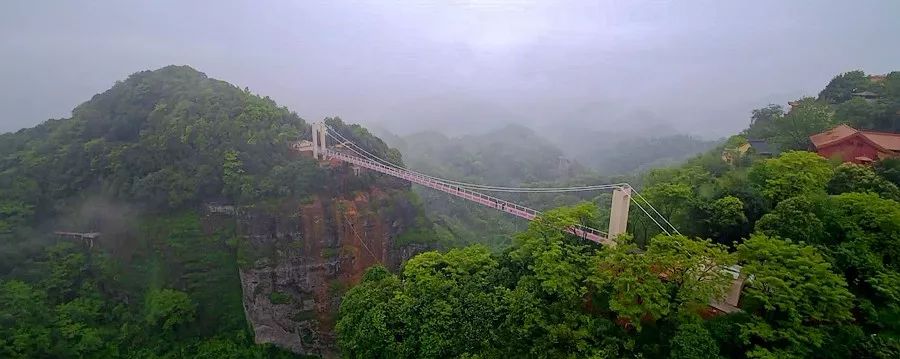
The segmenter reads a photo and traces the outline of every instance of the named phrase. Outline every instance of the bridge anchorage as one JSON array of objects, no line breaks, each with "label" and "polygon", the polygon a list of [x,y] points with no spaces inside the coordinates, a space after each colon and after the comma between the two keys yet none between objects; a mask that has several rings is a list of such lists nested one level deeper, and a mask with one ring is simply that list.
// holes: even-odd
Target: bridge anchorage
[{"label": "bridge anchorage", "polygon": [[[555,188],[524,188],[489,186],[449,180],[423,174],[391,163],[366,151],[322,122],[312,123],[312,141],[303,140],[292,144],[292,149],[302,152],[311,152],[314,158],[318,160],[336,159],[352,165],[356,168],[364,168],[395,177],[430,188],[528,220],[535,220],[542,212],[514,203],[481,192],[514,192],[539,193],[568,192],[607,189],[613,190],[609,224],[607,233],[581,224],[563,230],[569,233],[605,245],[615,245],[614,237],[626,232],[629,208],[632,200],[632,189],[628,184],[624,184]],[[332,147],[327,146],[329,137],[337,144]]]}]

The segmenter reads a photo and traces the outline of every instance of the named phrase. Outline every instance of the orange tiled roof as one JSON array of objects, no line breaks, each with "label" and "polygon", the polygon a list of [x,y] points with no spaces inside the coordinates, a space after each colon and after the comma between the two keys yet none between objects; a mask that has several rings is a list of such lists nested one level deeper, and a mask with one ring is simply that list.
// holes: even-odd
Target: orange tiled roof
[{"label": "orange tiled roof", "polygon": [[824,132],[810,136],[810,140],[817,149],[839,141],[850,136],[854,135],[859,132],[851,127],[843,124]]},{"label": "orange tiled roof", "polygon": [[873,142],[886,149],[892,151],[900,151],[900,134],[894,133],[879,132],[865,131],[860,131],[864,136]]},{"label": "orange tiled roof", "polygon": [[892,133],[868,131],[859,131],[844,124],[842,124],[832,129],[818,134],[810,136],[810,140],[816,148],[821,148],[840,141],[853,135],[860,134],[868,140],[885,150],[894,151],[900,151],[900,134]]}]

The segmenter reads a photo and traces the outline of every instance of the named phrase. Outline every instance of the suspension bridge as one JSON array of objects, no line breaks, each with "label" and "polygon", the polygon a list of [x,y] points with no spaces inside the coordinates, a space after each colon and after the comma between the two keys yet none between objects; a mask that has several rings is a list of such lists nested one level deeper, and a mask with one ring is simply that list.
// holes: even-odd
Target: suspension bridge
[{"label": "suspension bridge", "polygon": [[[430,188],[488,207],[531,221],[540,218],[541,212],[519,204],[486,194],[481,192],[504,193],[560,193],[607,190],[613,190],[608,228],[605,232],[595,228],[580,224],[560,229],[584,239],[609,246],[614,246],[616,237],[626,231],[630,206],[632,203],[657,225],[666,235],[681,234],[678,230],[629,184],[625,183],[562,187],[518,187],[494,186],[463,182],[431,176],[397,165],[366,150],[323,122],[312,123],[312,141],[303,140],[290,144],[293,150],[303,152],[311,152],[314,158],[320,160],[335,159],[349,164],[357,168],[364,168],[401,179]],[[738,310],[738,304],[744,279],[740,274],[740,266],[732,266],[723,270],[734,276],[734,281],[725,298],[710,300],[710,307],[722,312],[732,312]],[[333,141],[335,146],[328,146],[329,141]]]},{"label": "suspension bridge", "polygon": [[[632,202],[667,234],[678,233],[677,229],[663,216],[639,193],[627,183],[561,187],[517,187],[495,186],[463,182],[431,176],[400,166],[369,152],[323,122],[312,124],[312,140],[297,142],[291,145],[294,150],[312,153],[313,157],[320,160],[335,159],[352,165],[356,168],[364,168],[401,179],[430,188],[531,221],[539,217],[541,212],[526,206],[483,193],[485,192],[528,193],[556,193],[612,190],[612,200],[608,227],[606,232],[579,223],[563,230],[576,236],[605,245],[615,245],[615,237],[626,231],[630,206]],[[332,140],[335,146],[327,146]]]}]

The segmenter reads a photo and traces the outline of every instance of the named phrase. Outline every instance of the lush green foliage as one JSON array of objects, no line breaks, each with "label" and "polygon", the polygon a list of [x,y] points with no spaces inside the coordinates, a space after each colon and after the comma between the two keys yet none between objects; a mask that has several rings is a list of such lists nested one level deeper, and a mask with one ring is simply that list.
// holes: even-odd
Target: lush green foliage
[{"label": "lush green foliage", "polygon": [[892,199],[896,201],[900,201],[900,189],[884,177],[880,176],[870,167],[850,163],[846,163],[839,166],[835,169],[834,175],[828,183],[828,192],[832,194],[837,194],[849,192],[853,192],[864,193],[868,192],[875,193],[884,198]]},{"label": "lush green foliage", "polygon": [[671,349],[669,357],[675,359],[713,359],[720,358],[716,341],[713,339],[708,330],[704,328],[701,324],[696,323],[686,322],[678,327],[676,334],[670,341]]},{"label": "lush green foliage", "polygon": [[[558,231],[575,223],[602,225],[603,213],[587,206],[551,211],[519,235],[510,250],[492,255],[481,246],[419,255],[397,276],[381,270],[348,293],[339,322],[340,341],[346,357],[602,357],[757,358],[893,358],[900,354],[900,205],[897,201],[900,161],[884,160],[871,167],[833,163],[805,150],[810,135],[843,121],[864,129],[891,130],[897,108],[898,72],[891,73],[881,83],[855,72],[836,77],[818,98],[798,101],[787,115],[776,105],[754,111],[746,137],[767,139],[790,151],[771,157],[733,149],[747,142],[744,136],[732,138],[723,146],[677,167],[650,171],[642,180],[640,191],[683,235],[664,235],[650,217],[633,205],[629,231],[614,248],[599,248]],[[701,316],[710,300],[723,295],[734,278],[722,269],[740,263],[744,284],[739,312],[711,318]],[[852,94],[864,90],[880,94],[876,100],[860,100]],[[735,160],[723,161],[723,152]],[[453,333],[437,334],[453,327]]]},{"label": "lush green foliage", "polygon": [[[345,357],[436,357],[459,356],[480,357],[635,356],[658,357],[809,357],[825,351],[832,357],[867,355],[892,348],[895,336],[883,328],[878,330],[887,336],[864,341],[865,329],[853,314],[856,294],[822,249],[756,233],[732,254],[724,246],[680,236],[657,236],[642,252],[624,236],[617,247],[602,249],[562,233],[558,228],[575,223],[589,223],[595,216],[588,206],[550,212],[518,236],[517,244],[508,252],[493,254],[479,246],[422,254],[410,260],[398,277],[378,268],[369,272],[363,282],[346,295],[337,329]],[[748,277],[741,306],[746,311],[712,321],[700,321],[711,298],[721,298],[734,278],[725,269],[737,261],[743,265],[743,275]],[[892,292],[896,279],[882,275],[876,280],[882,293]],[[883,300],[878,303],[896,309],[895,303]]]},{"label": "lush green foliage", "polygon": [[599,256],[596,273],[590,274],[591,281],[611,295],[609,301],[610,308],[617,313],[619,319],[626,319],[639,331],[642,322],[659,320],[668,317],[690,317],[704,308],[710,299],[722,297],[733,279],[724,269],[735,263],[724,247],[700,240],[692,240],[682,236],[658,236],[652,241],[644,253],[638,255],[636,246],[623,243],[615,248],[605,251]]},{"label": "lush green foliage", "polygon": [[876,172],[881,176],[897,186],[900,187],[900,158],[887,158],[889,159],[884,159],[875,163],[873,167]]},{"label": "lush green foliage", "polygon": [[[837,122],[846,123],[856,128],[895,132],[900,130],[900,86],[900,72],[895,71],[887,74],[883,79],[878,80],[870,78],[861,71],[852,71],[835,77],[819,95],[818,100],[833,105]],[[869,92],[875,94],[875,98],[861,98],[853,95],[863,92]]]},{"label": "lush green foliage", "polygon": [[750,170],[749,177],[752,183],[770,203],[777,203],[785,199],[796,196],[823,193],[825,184],[831,179],[834,171],[828,161],[814,153],[802,151],[790,151],[776,158],[764,160],[757,163]]},{"label": "lush green foliage", "polygon": [[773,122],[770,125],[771,141],[776,144],[783,150],[793,149],[794,150],[804,150],[809,148],[811,144],[809,137],[810,135],[824,131],[832,127],[836,124],[834,118],[833,109],[828,105],[818,102],[811,98],[803,98],[793,109],[783,116],[775,117]]},{"label": "lush green foliage", "polygon": [[741,335],[745,342],[753,345],[747,357],[808,357],[825,346],[831,330],[851,320],[852,296],[848,290],[844,278],[832,271],[830,265],[815,247],[796,245],[790,242],[760,235],[754,235],[738,247],[737,253],[744,264],[743,272],[752,278],[743,295],[743,309],[756,314],[752,321],[741,326]]},{"label": "lush green foliage", "polygon": [[577,223],[593,223],[596,219],[595,209],[588,205],[551,211],[519,235],[515,247],[501,254],[491,254],[485,247],[477,246],[451,250],[444,254],[433,252],[418,255],[406,264],[399,277],[380,269],[370,270],[363,282],[348,293],[342,304],[338,329],[343,355],[350,357],[529,357],[651,355],[665,354],[666,346],[640,345],[643,336],[671,336],[679,318],[696,318],[710,297],[723,294],[732,278],[720,270],[734,261],[723,247],[683,237],[659,237],[645,253],[636,252],[633,245],[624,242],[613,250],[600,250],[597,246],[563,233],[559,228]]}]

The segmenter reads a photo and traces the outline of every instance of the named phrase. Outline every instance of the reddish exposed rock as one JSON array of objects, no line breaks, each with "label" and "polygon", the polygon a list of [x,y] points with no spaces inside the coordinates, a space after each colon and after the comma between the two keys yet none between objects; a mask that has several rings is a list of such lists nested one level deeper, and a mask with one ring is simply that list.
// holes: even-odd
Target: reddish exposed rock
[{"label": "reddish exposed rock", "polygon": [[[397,237],[413,226],[420,211],[410,200],[408,190],[386,190],[370,189],[332,198],[314,197],[310,204],[284,204],[276,209],[245,208],[235,211],[240,244],[238,257],[242,260],[240,273],[245,313],[254,330],[256,343],[271,343],[298,353],[330,357],[336,355],[334,327],[341,296],[346,289],[359,281],[367,268],[378,263],[394,269],[411,256],[429,248],[426,244],[395,245]],[[229,214],[208,211],[207,221],[214,222]]]}]

